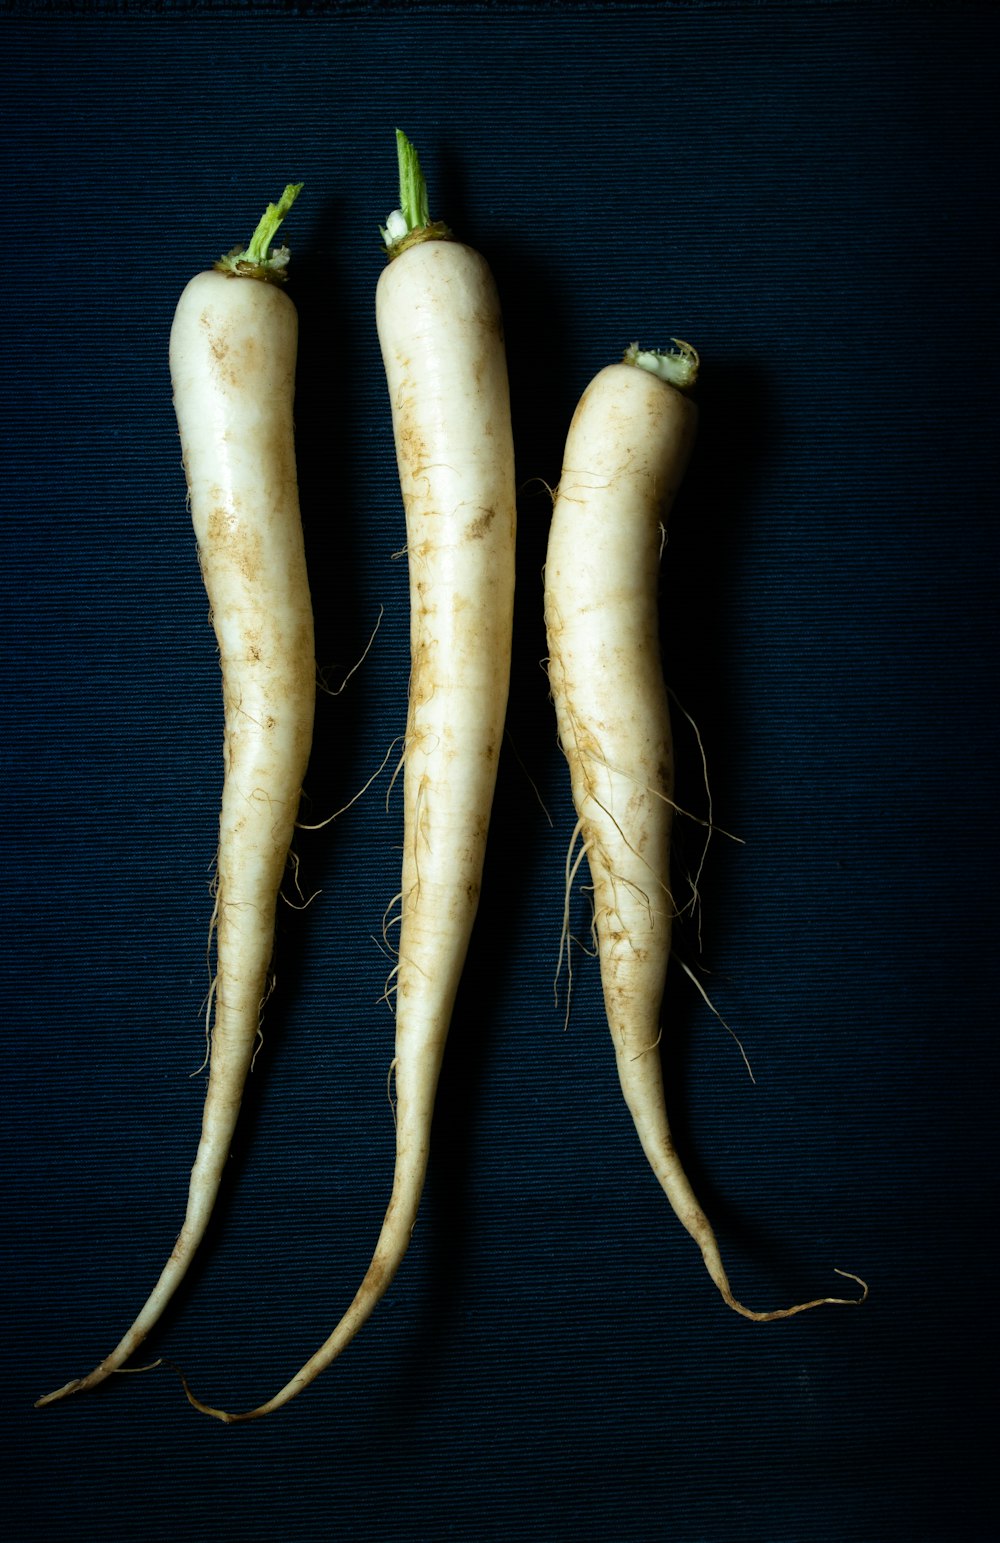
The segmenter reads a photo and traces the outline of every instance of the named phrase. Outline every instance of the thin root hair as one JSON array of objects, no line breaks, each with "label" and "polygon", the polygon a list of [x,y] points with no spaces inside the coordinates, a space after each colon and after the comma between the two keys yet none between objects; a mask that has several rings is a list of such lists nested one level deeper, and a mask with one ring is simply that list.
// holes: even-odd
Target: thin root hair
[{"label": "thin root hair", "polygon": [[277,973],[271,968],[266,978],[264,990],[258,1006],[258,1020],[249,1070],[252,1074],[258,1056],[264,1044],[263,1020],[265,1005],[276,988],[277,984]]},{"label": "thin root hair", "polygon": [[672,956],[682,970],[692,982],[710,1010],[730,1035],[738,1048],[752,1083],[757,1084],[746,1052],[741,1040],[716,1007],[690,967],[677,954],[672,952]]},{"label": "thin root hair", "polygon": [[[708,773],[707,757],[698,724],[680,701],[675,691],[668,687],[668,695],[693,731],[701,760],[707,807],[707,814],[705,822],[706,837],[694,875],[690,880],[692,895],[691,909],[697,920],[697,939],[699,951],[702,947],[702,913],[699,888],[701,876],[703,872],[712,835],[715,828],[713,816],[713,802]],[[742,844],[741,839],[723,831],[725,835]]]},{"label": "thin root hair", "polygon": [[407,741],[405,736],[397,736],[390,746],[390,751],[402,741],[403,749],[387,788],[385,802],[386,814],[389,810],[389,801],[397,779],[405,764],[407,753]]},{"label": "thin root hair", "polygon": [[390,927],[402,926],[402,909],[397,917],[390,917],[389,913],[394,905],[402,903],[402,890],[393,896],[384,909],[382,920],[382,938],[385,950],[391,957],[398,957],[398,949],[394,948],[387,936],[387,932]]},{"label": "thin root hair", "polygon": [[190,1074],[192,1078],[199,1075],[209,1064],[211,1053],[211,1031],[214,1001],[217,993],[218,981],[217,973],[212,969],[212,946],[218,923],[220,906],[218,869],[216,865],[212,877],[213,910],[211,915],[206,943],[206,967],[209,978],[209,984],[201,1009],[204,1019],[204,1052],[202,1060],[198,1067]]},{"label": "thin root hair", "polygon": [[703,818],[684,808],[662,791],[642,781],[626,770],[591,752],[580,752],[587,759],[594,761],[608,771],[624,779],[665,803],[679,816],[706,829],[710,835],[715,832],[741,845],[745,844],[744,839],[715,824],[710,817]]},{"label": "thin root hair", "polygon": [[286,905],[298,912],[304,912],[317,899],[322,892],[318,887],[309,897],[304,897],[301,903],[297,903],[284,894],[283,892],[279,891],[280,897]]},{"label": "thin root hair", "polygon": [[579,818],[571,835],[566,852],[563,915],[558,955],[553,983],[554,1003],[558,1007],[558,983],[565,955],[567,974],[567,989],[564,1022],[564,1032],[568,1027],[572,987],[572,957],[570,945],[572,941],[569,926],[570,899],[575,878],[581,864],[588,852],[587,842],[582,840],[580,849],[574,859],[573,852],[578,838],[582,835],[583,821]]},{"label": "thin root hair", "polygon": [[292,909],[300,912],[306,910],[321,893],[320,889],[314,890],[312,894],[307,897],[302,890],[299,880],[301,865],[301,860],[297,853],[290,849],[288,856],[288,865],[292,871],[294,887],[300,898],[302,904],[298,904],[285,894],[283,889],[279,889],[279,897]]},{"label": "thin root hair", "polygon": [[[610,489],[619,478],[629,473],[637,458],[636,451],[630,447],[621,461],[606,480],[598,481],[595,473],[584,468],[575,468],[564,465],[561,472],[560,479],[556,492],[565,502],[582,502],[582,499],[571,498],[564,490],[563,484],[567,477],[576,479],[581,493],[586,494]],[[645,474],[645,479],[652,491],[653,499],[657,504],[661,501],[659,485],[654,472],[648,470]]]},{"label": "thin root hair", "polygon": [[383,1003],[393,1011],[393,999],[397,990],[395,979],[401,965],[397,961],[390,970],[386,978],[382,994],[376,1000],[376,1004]]},{"label": "thin root hair", "polygon": [[204,1019],[204,1033],[205,1047],[202,1061],[196,1069],[190,1074],[191,1079],[202,1073],[209,1064],[211,1053],[211,1033],[213,1006],[217,991],[218,981],[217,975],[213,974],[201,1009]]},{"label": "thin root hair", "polygon": [[710,835],[716,832],[741,845],[745,844],[743,839],[715,824],[712,818],[712,803],[707,775],[707,761],[699,732],[694,721],[668,688],[669,694],[677,703],[678,708],[691,725],[695,733],[702,759],[704,779],[708,796],[708,815],[703,818],[684,808],[662,791],[650,785],[623,768],[614,764],[603,754],[582,746],[578,736],[576,740],[576,750],[582,762],[593,762],[667,804],[677,815],[707,829]]},{"label": "thin root hair", "polygon": [[550,827],[554,829],[554,821],[543,801],[537,785],[528,770],[518,750],[515,742],[508,728],[504,729],[504,737],[509,744],[517,762],[523,772]]},{"label": "thin root hair", "polygon": [[386,1093],[392,1117],[394,1130],[397,1130],[397,1119],[395,1089],[395,1078],[397,1063],[397,1058],[393,1057],[387,1071]]},{"label": "thin root hair", "polygon": [[378,618],[367,643],[362,653],[353,666],[349,669],[338,687],[332,688],[327,685],[320,672],[317,672],[317,688],[329,695],[335,697],[340,695],[353,675],[364,661],[371,649],[384,616],[384,606],[380,605]]},{"label": "thin root hair", "polygon": [[532,475],[516,488],[516,497],[519,498],[536,484],[541,486],[548,495],[550,503],[554,505],[557,491],[541,475]]},{"label": "thin root hair", "polygon": [[[679,915],[668,882],[660,879],[651,864],[639,853],[628,839],[618,821],[612,813],[592,791],[588,795],[616,829],[625,847],[647,870],[654,878],[671,903],[671,916]],[[604,867],[613,885],[620,882],[633,889],[645,902],[651,917],[653,913],[649,898],[645,891],[633,881],[616,872],[604,858],[603,850],[598,847]]]},{"label": "thin root hair", "polygon": [[654,1040],[630,1057],[631,1061],[636,1062],[641,1060],[647,1055],[658,1050],[662,1039],[663,1031],[661,1025]]},{"label": "thin root hair", "polygon": [[[382,761],[376,770],[353,796],[349,799],[347,803],[323,820],[314,824],[297,824],[298,829],[313,831],[319,830],[331,823],[350,808],[364,795],[381,774],[388,762],[394,748],[400,742],[398,735],[390,744]],[[392,785],[390,782],[389,793]]]}]

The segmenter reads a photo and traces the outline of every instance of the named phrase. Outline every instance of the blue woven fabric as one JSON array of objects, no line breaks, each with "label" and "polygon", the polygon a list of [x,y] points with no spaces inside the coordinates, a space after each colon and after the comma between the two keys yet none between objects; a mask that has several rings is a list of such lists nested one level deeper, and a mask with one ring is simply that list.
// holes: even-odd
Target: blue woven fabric
[{"label": "blue woven fabric", "polygon": [[[5,1514],[11,1539],[29,1541],[574,1539],[587,1543],[977,1543],[995,1535],[987,1476],[993,1300],[997,497],[996,115],[999,14],[991,5],[848,3],[613,5],[7,5],[0,27],[7,284],[0,423],[3,436],[4,940],[6,1270]],[[341,695],[322,695],[304,819],[319,822],[348,802],[378,767],[405,720],[408,623],[402,516],[373,311],[379,224],[394,205],[396,124],[420,146],[434,211],[491,260],[505,312],[519,480],[518,612],[510,713],[480,917],[441,1083],[429,1184],[409,1255],[384,1304],[343,1359],[280,1415],[228,1432],[194,1414],[167,1368],[37,1413],[31,1400],[98,1361],[132,1318],[176,1235],[201,1112],[202,1001],[222,755],[218,669],[186,506],[165,350],[174,303],[189,276],[250,233],[263,204],[294,178],[306,186],[287,225],[301,334],[296,440],[321,671],[333,689],[377,636]],[[635,338],[656,346],[674,335],[701,350],[700,435],[663,556],[663,648],[668,681],[701,734],[719,827],[701,879],[702,929],[681,928],[676,945],[746,1049],[756,1077],[680,969],[671,972],[662,1050],[679,1144],[742,1298],[764,1307],[838,1288],[837,1266],[870,1280],[869,1303],[756,1326],[727,1312],[647,1169],[618,1090],[594,961],[576,951],[570,1022],[553,996],[572,812],[546,685],[540,586],[550,503],[571,410],[590,377]],[[272,998],[218,1217],[196,1268],[150,1345],[214,1402],[245,1408],[277,1389],[327,1334],[363,1275],[388,1194],[393,1144],[382,915],[398,884],[400,800],[386,773],[343,817],[298,839],[306,910],[282,909]],[[706,814],[699,742],[678,713],[679,802]],[[701,826],[680,822],[678,862],[697,863]],[[586,940],[589,897],[577,886],[570,924]]]}]

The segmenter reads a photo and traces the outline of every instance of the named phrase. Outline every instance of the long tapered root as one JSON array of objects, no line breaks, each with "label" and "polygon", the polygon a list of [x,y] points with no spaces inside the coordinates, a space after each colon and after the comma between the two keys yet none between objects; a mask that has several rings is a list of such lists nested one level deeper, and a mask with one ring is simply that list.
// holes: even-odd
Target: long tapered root
[{"label": "long tapered root", "polygon": [[[181,1382],[189,1403],[198,1411],[227,1424],[246,1423],[276,1411],[311,1384],[349,1345],[380,1302],[405,1252],[406,1242],[399,1241],[395,1258],[390,1261],[375,1259],[344,1318],[325,1343],[281,1390],[265,1402],[249,1410],[238,1412],[229,1411],[204,1402],[193,1392],[186,1376],[181,1372]],[[410,1237],[407,1228],[406,1243]]]},{"label": "long tapered root", "polygon": [[350,1305],[329,1337],[279,1392],[256,1408],[240,1412],[231,1412],[204,1402],[194,1394],[185,1375],[180,1374],[186,1396],[195,1409],[226,1424],[244,1423],[260,1418],[279,1409],[307,1387],[342,1354],[365,1324],[384,1297],[406,1253],[416,1220],[426,1169],[427,1153],[425,1149],[413,1165],[397,1165],[393,1191],[375,1250],[365,1276]]},{"label": "long tapered root", "polygon": [[342,1353],[381,1301],[408,1247],[424,1183],[438,1074],[477,907],[508,693],[513,615],[516,497],[506,361],[497,288],[483,259],[429,219],[426,189],[415,150],[399,131],[400,207],[390,215],[381,235],[391,261],[379,281],[375,315],[388,386],[406,524],[410,588],[411,664],[406,735],[385,799],[403,772],[404,828],[398,954],[384,993],[396,992],[396,1158],[392,1195],[369,1267],[353,1300],[327,1340],[282,1389],[256,1408],[236,1414],[205,1402],[183,1384],[191,1406],[227,1425],[258,1419],[293,1399]]},{"label": "long tapered root", "polygon": [[589,862],[602,986],[621,1087],[645,1154],[678,1219],[698,1246],[710,1276],[730,1309],[753,1322],[777,1321],[823,1305],[857,1305],[867,1299],[868,1287],[857,1275],[837,1271],[860,1287],[861,1297],[826,1296],[769,1311],[746,1308],[733,1294],[713,1230],[693,1191],[671,1137],[657,1045],[673,920],[687,910],[700,917],[698,886],[709,838],[716,831],[703,742],[689,714],[679,709],[695,731],[709,804],[704,843],[691,884],[691,899],[679,908],[670,887],[669,857],[674,815],[684,813],[674,801],[673,744],[668,693],[660,664],[658,573],[670,503],[683,475],[695,431],[696,411],[680,392],[694,383],[699,361],[693,348],[675,340],[677,352],[629,348],[624,363],[600,371],[581,397],[569,429],[550,530],[544,572],[548,669],[560,744],[566,756],[578,822],[567,855],[561,961],[568,932],[568,894],[580,861],[572,856],[578,835]]}]

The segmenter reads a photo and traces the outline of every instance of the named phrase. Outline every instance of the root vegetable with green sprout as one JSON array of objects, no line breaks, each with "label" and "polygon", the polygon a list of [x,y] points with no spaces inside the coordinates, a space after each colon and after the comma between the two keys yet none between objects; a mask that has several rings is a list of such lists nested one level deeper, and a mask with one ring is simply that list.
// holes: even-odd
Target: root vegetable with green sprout
[{"label": "root vegetable with green sprout", "polygon": [[406,1252],[417,1215],[427,1167],[434,1102],[448,1031],[477,908],[508,690],[514,586],[515,483],[507,372],[500,307],[493,278],[483,258],[429,218],[425,185],[413,146],[398,132],[401,208],[390,216],[382,235],[390,262],[379,280],[376,303],[377,326],[387,379],[407,531],[411,613],[411,667],[404,753],[404,821],[399,948],[395,976],[396,1155],[391,1197],[369,1268],[351,1304],[327,1340],[281,1390],[256,1409],[234,1415],[188,1395],[197,1408],[227,1423],[258,1418],[284,1405],[317,1377],[345,1349],[382,1299]]},{"label": "root vegetable with green sprout", "polygon": [[183,1227],[153,1291],[121,1342],[94,1370],[39,1400],[40,1405],[94,1387],[129,1360],[158,1321],[183,1278],[207,1229],[228,1155],[268,988],[278,893],[288,857],[311,743],[315,695],[313,623],[299,510],[292,416],[297,340],[296,309],[282,288],[289,251],[270,244],[302,185],[289,185],[278,204],[269,206],[247,248],[235,250],[189,282],[177,305],[170,338],[170,363],[175,405],[200,563],[219,646],[224,706],[224,773],[215,890],[216,973],[209,1001],[212,1015],[209,1079]]},{"label": "root vegetable with green sprout", "polygon": [[647,1159],[681,1222],[700,1247],[709,1274],[731,1309],[757,1322],[785,1318],[811,1307],[854,1300],[826,1297],[769,1312],[751,1311],[733,1296],[713,1229],[693,1191],[674,1146],[668,1120],[659,1051],[659,1020],[676,909],[670,886],[669,859],[673,805],[673,754],[668,700],[660,661],[657,592],[663,525],[686,466],[695,434],[696,408],[686,393],[697,377],[698,358],[686,343],[675,352],[628,350],[624,361],[603,369],[585,390],[570,425],[553,513],[545,569],[545,606],[550,680],[561,745],[569,765],[582,851],[568,867],[568,883],[585,853],[593,882],[594,923],[605,1004],[622,1089]]}]

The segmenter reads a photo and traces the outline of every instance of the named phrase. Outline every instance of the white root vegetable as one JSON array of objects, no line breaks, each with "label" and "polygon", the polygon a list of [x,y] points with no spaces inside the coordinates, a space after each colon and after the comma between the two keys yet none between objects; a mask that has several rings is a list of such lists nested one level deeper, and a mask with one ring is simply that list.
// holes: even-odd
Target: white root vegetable
[{"label": "white root vegetable", "polygon": [[389,393],[406,524],[411,606],[411,667],[404,753],[404,820],[399,949],[395,973],[396,1025],[395,1047],[396,1153],[391,1196],[370,1265],[351,1304],[327,1340],[279,1392],[256,1409],[234,1415],[189,1396],[197,1408],[227,1423],[256,1419],[284,1405],[318,1376],[348,1345],[382,1299],[404,1256],[417,1216],[427,1167],[434,1102],[448,1031],[477,908],[508,691],[514,587],[515,483],[507,372],[500,307],[493,278],[484,259],[428,219],[426,192],[412,145],[398,134],[402,210],[393,213],[383,234],[390,261],[377,287],[376,316]]},{"label": "white root vegetable", "polygon": [[232,1139],[268,987],[278,894],[289,853],[312,736],[315,690],[313,623],[298,500],[292,414],[297,344],[296,308],[280,286],[288,249],[270,250],[270,241],[301,185],[289,185],[278,205],[270,206],[249,246],[190,280],[177,305],[170,338],[170,362],[175,404],[199,557],[220,652],[224,708],[224,771],[213,919],[216,947],[209,1080],[182,1230],[149,1298],[116,1348],[93,1371],[39,1400],[42,1405],[97,1385],[132,1356],[158,1320],[186,1273],[210,1219]]},{"label": "white root vegetable", "polygon": [[663,524],[685,469],[695,434],[697,410],[682,389],[694,382],[698,357],[686,344],[677,353],[627,351],[625,361],[602,369],[583,394],[570,426],[553,514],[545,570],[545,605],[550,679],[561,745],[568,761],[579,834],[590,868],[602,986],[621,1086],[646,1157],[680,1221],[698,1244],[709,1274],[731,1309],[758,1322],[787,1317],[812,1307],[855,1300],[827,1297],[772,1311],[754,1312],[734,1298],[712,1227],[692,1189],[673,1144],[667,1113],[659,1050],[660,1018],[676,905],[670,889],[669,857],[673,806],[673,754],[668,701],[660,659],[657,594]]}]

